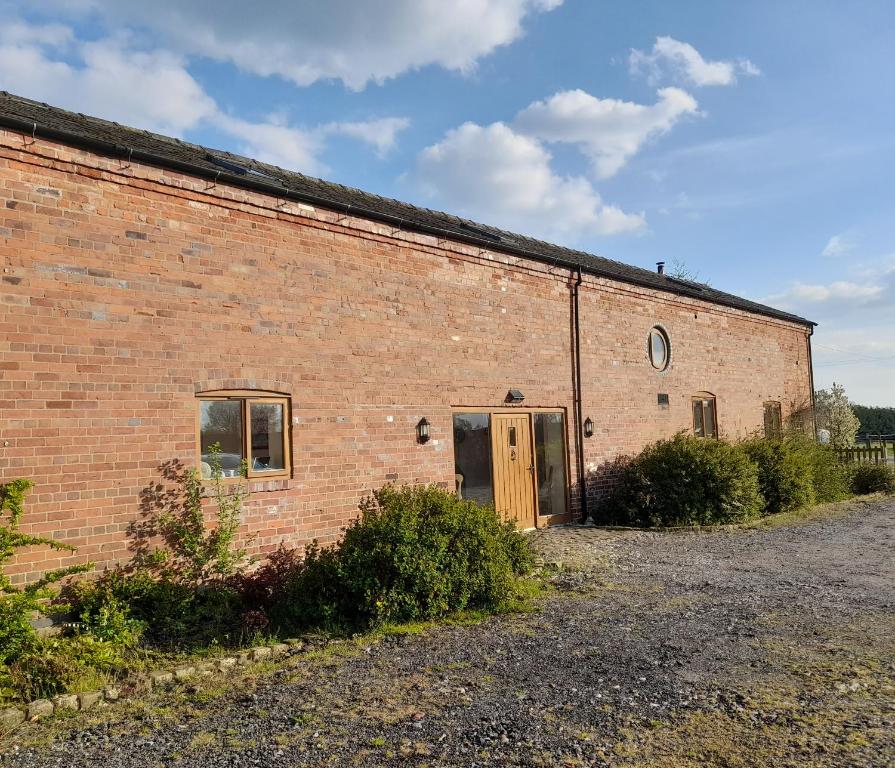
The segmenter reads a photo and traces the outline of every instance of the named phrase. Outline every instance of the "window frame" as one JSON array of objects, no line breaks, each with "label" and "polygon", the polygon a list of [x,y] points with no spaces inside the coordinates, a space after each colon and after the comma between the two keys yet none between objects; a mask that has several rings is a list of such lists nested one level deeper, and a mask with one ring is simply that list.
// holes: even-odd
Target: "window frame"
[{"label": "window frame", "polygon": [[[225,477],[220,479],[225,482],[237,482],[243,479],[258,480],[292,478],[292,470],[291,397],[282,393],[253,390],[232,390],[196,393],[196,466],[201,468],[202,458],[202,427],[201,423],[202,403],[213,401],[236,401],[240,403],[243,459],[246,464],[246,475],[233,478]],[[269,470],[253,470],[251,456],[251,405],[256,403],[265,404],[281,404],[283,408],[283,469]],[[204,482],[210,478],[202,478]]]},{"label": "window frame", "polygon": [[[691,416],[693,433],[695,437],[702,439],[711,439],[718,440],[720,432],[718,422],[717,401],[716,396],[710,393],[706,392],[694,394],[691,398]],[[713,434],[707,436],[705,428],[707,407],[711,409],[712,422],[714,429]],[[698,433],[696,428],[695,409],[697,402],[701,406],[702,434]]]},{"label": "window frame", "polygon": [[[662,373],[668,370],[671,364],[672,356],[672,348],[669,333],[661,324],[654,324],[649,330],[647,337],[647,358],[652,368],[658,373]],[[654,333],[662,339],[665,349],[665,355],[664,364],[661,366],[656,365],[653,356],[653,337]]]}]

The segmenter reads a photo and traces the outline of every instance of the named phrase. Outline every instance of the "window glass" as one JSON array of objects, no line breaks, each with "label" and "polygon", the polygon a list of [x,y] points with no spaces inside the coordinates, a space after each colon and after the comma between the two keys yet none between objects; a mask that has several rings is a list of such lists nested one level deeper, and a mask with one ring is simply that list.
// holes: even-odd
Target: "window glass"
[{"label": "window glass", "polygon": [[668,339],[665,333],[662,329],[656,327],[651,330],[649,338],[649,353],[651,364],[658,370],[663,370],[668,366],[669,350],[669,344]]},{"label": "window glass", "polygon": [[534,418],[539,514],[544,515],[564,514],[567,510],[566,505],[566,446],[563,413],[535,413]]},{"label": "window glass", "polygon": [[249,402],[251,433],[251,469],[255,472],[281,471],[286,468],[284,452],[284,404],[273,402],[269,403],[255,402]]},{"label": "window glass", "polygon": [[703,417],[702,400],[693,400],[693,417],[694,433],[697,437],[701,437],[705,436],[703,421]]},{"label": "window glass", "polygon": [[716,419],[715,398],[694,398],[692,402],[693,406],[693,424],[694,434],[698,437],[717,438],[717,428]]},{"label": "window glass", "polygon": [[456,487],[460,498],[469,499],[484,504],[493,504],[493,493],[491,459],[491,446],[490,415],[483,413],[455,413],[453,419]]},{"label": "window glass", "polygon": [[224,477],[239,477],[243,455],[242,402],[237,400],[205,400],[200,403],[200,435],[201,473],[204,478],[211,477],[210,446],[218,444],[220,449],[219,460]]},{"label": "window glass", "polygon": [[715,415],[714,400],[703,400],[704,412],[705,436],[715,438],[717,437],[717,432],[715,422]]}]

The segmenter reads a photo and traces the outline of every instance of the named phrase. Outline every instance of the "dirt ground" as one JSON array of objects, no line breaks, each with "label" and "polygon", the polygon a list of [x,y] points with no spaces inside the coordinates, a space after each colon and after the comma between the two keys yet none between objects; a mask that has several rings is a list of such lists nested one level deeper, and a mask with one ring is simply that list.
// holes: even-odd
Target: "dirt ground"
[{"label": "dirt ground", "polygon": [[215,766],[729,766],[895,766],[895,498],[841,504],[803,520],[794,517],[777,526],[705,532],[642,532],[573,527],[552,529],[532,534],[544,561],[563,565],[531,612],[328,645],[270,669],[244,671],[237,677],[114,707],[83,719],[25,726],[0,743],[0,767],[37,768],[44,766]]}]

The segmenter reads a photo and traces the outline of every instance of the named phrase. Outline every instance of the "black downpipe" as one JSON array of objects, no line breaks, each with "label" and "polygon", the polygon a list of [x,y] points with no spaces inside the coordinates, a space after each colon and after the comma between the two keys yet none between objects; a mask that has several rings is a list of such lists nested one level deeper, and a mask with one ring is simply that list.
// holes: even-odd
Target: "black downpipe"
[{"label": "black downpipe", "polygon": [[814,332],[814,327],[812,324],[807,335],[807,346],[810,386],[810,400],[812,416],[813,432],[812,439],[817,440],[817,418],[816,409],[815,386],[813,362],[812,339]]},{"label": "black downpipe", "polygon": [[580,266],[577,270],[577,278],[573,286],[574,345],[575,371],[575,398],[577,441],[578,449],[577,453],[578,473],[582,512],[580,522],[587,522],[589,515],[587,487],[585,472],[583,419],[582,412],[582,386],[580,340],[579,290],[582,283],[582,271]]}]

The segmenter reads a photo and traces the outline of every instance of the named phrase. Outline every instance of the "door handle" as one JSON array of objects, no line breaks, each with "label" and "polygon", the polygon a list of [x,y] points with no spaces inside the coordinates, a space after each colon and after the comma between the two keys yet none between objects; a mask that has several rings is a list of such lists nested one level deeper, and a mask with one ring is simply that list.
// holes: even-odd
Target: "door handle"
[{"label": "door handle", "polygon": [[527,467],[528,471],[532,473],[533,476],[535,469],[535,468],[533,464],[531,464],[528,468]]}]

